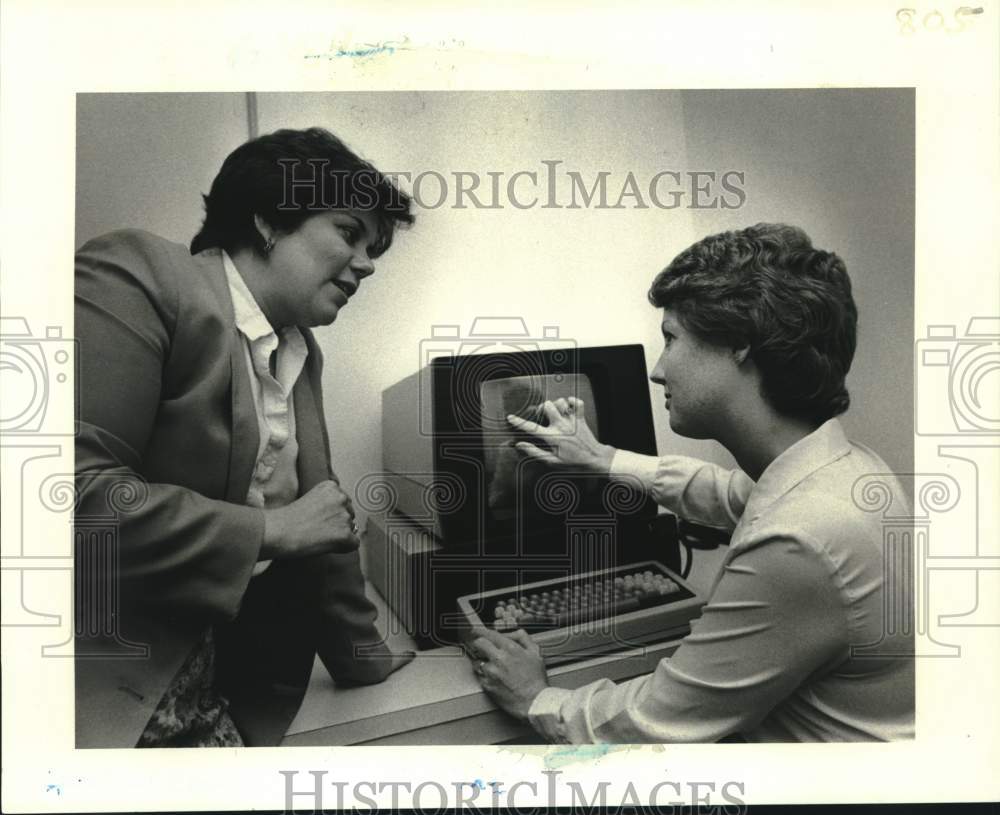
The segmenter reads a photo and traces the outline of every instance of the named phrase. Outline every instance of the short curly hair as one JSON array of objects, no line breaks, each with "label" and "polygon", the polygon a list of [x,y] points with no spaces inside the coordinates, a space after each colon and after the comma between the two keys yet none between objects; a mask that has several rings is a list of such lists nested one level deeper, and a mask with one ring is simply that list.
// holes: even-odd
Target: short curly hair
[{"label": "short curly hair", "polygon": [[337,208],[359,209],[374,213],[378,232],[370,254],[376,258],[390,247],[396,225],[412,225],[411,199],[371,164],[357,155],[337,137],[326,129],[314,127],[303,130],[283,129],[251,140],[236,148],[225,160],[204,199],[205,216],[202,228],[190,243],[191,254],[217,246],[231,253],[239,248],[251,248],[263,254],[263,239],[255,227],[254,216],[258,215],[272,227],[287,232],[295,231],[307,218],[322,211]]},{"label": "short curly hair", "polygon": [[850,399],[845,382],[856,348],[857,311],[846,266],[836,254],[814,248],[808,235],[799,228],[782,224],[759,224],[748,228],[708,236],[680,253],[654,280],[647,295],[654,306],[671,309],[685,328],[708,343],[734,348],[746,348],[762,376],[763,397],[780,413],[819,424],[848,410]]}]

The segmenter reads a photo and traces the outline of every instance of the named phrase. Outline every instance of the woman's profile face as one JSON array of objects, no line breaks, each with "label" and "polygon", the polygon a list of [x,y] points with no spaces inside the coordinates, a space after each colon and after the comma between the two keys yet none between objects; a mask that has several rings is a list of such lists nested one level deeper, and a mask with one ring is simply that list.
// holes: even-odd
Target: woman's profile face
[{"label": "woman's profile face", "polygon": [[288,326],[318,326],[331,324],[357,290],[362,280],[374,273],[374,264],[368,253],[377,236],[377,221],[373,213],[354,209],[339,209],[318,213],[309,217],[294,232],[277,234],[275,245],[268,257],[269,290],[266,298],[268,315],[277,328]]},{"label": "woman's profile face", "polygon": [[665,407],[669,412],[671,429],[680,435],[692,438],[716,438],[719,428],[726,426],[734,392],[734,379],[738,371],[732,355],[729,350],[705,342],[684,327],[672,310],[664,308],[661,329],[664,339],[664,349],[649,379],[664,387]]}]

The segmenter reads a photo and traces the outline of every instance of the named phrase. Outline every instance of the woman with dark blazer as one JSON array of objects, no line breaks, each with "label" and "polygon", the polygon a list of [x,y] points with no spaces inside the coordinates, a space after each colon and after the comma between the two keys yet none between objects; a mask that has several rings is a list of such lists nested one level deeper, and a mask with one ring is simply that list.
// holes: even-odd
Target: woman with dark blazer
[{"label": "woman with dark blazer", "polygon": [[411,224],[410,199],[327,130],[284,130],[249,141],[228,156],[205,199],[205,222],[189,249],[140,230],[119,231],[88,242],[76,255],[76,335],[79,359],[76,516],[77,610],[76,710],[78,747],[276,745],[299,707],[317,653],[336,682],[375,683],[413,657],[389,653],[374,626],[376,611],[365,597],[358,555],[359,537],[350,500],[332,471],[321,385],[322,358],[309,328],[332,323],[391,244],[395,226]]}]

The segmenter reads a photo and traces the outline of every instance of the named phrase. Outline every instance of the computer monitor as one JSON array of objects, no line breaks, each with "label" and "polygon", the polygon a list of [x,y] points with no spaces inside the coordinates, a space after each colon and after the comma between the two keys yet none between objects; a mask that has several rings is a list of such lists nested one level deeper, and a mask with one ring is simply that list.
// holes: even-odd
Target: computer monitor
[{"label": "computer monitor", "polygon": [[[655,440],[644,350],[640,345],[589,347],[511,348],[508,341],[503,352],[453,353],[432,358],[418,371],[384,390],[382,402],[383,472],[360,487],[359,496],[369,497],[368,574],[421,648],[460,640],[463,623],[456,600],[463,595],[573,576],[651,559],[671,564],[675,540],[665,539],[663,525],[654,525],[658,508],[639,485],[548,465],[525,457],[512,446],[522,435],[505,419],[509,413],[545,423],[540,404],[574,396],[584,402],[587,422],[600,442],[639,453],[655,454]],[[497,348],[497,343],[483,343],[477,350]]]},{"label": "computer monitor", "polygon": [[461,354],[434,358],[421,370],[383,392],[383,462],[401,511],[436,534],[444,551],[486,555],[566,555],[566,525],[613,526],[619,533],[647,523],[657,512],[651,499],[629,485],[562,467],[554,468],[520,454],[513,443],[523,436],[505,419],[509,413],[545,423],[540,407],[544,401],[575,397],[583,401],[588,424],[600,442],[640,453],[655,454],[655,440],[644,351],[641,345],[560,348],[484,354]]}]

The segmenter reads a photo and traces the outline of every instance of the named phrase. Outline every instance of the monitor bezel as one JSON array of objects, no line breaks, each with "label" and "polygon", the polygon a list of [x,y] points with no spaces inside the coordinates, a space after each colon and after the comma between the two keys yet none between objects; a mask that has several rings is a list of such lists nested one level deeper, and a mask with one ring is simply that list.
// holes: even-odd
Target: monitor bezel
[{"label": "monitor bezel", "polygon": [[[493,435],[472,417],[482,416],[481,382],[529,373],[544,375],[582,374],[588,377],[597,404],[587,408],[600,414],[606,442],[615,447],[649,455],[657,454],[644,348],[640,344],[560,348],[451,356],[431,360],[433,405],[433,461],[435,473],[444,480],[461,482],[464,494],[438,510],[443,545],[447,551],[505,554],[534,551],[532,544],[568,523],[568,516],[531,514],[531,528],[526,528],[520,516],[510,523],[488,517],[488,511],[479,511],[486,506],[485,451]],[[591,492],[574,511],[581,516],[609,514],[617,526],[643,525],[656,516],[656,504],[647,496],[637,502],[633,512],[608,513],[606,503],[596,508]],[[456,381],[464,389],[459,399],[455,398]],[[471,370],[471,387],[465,382]]]}]

